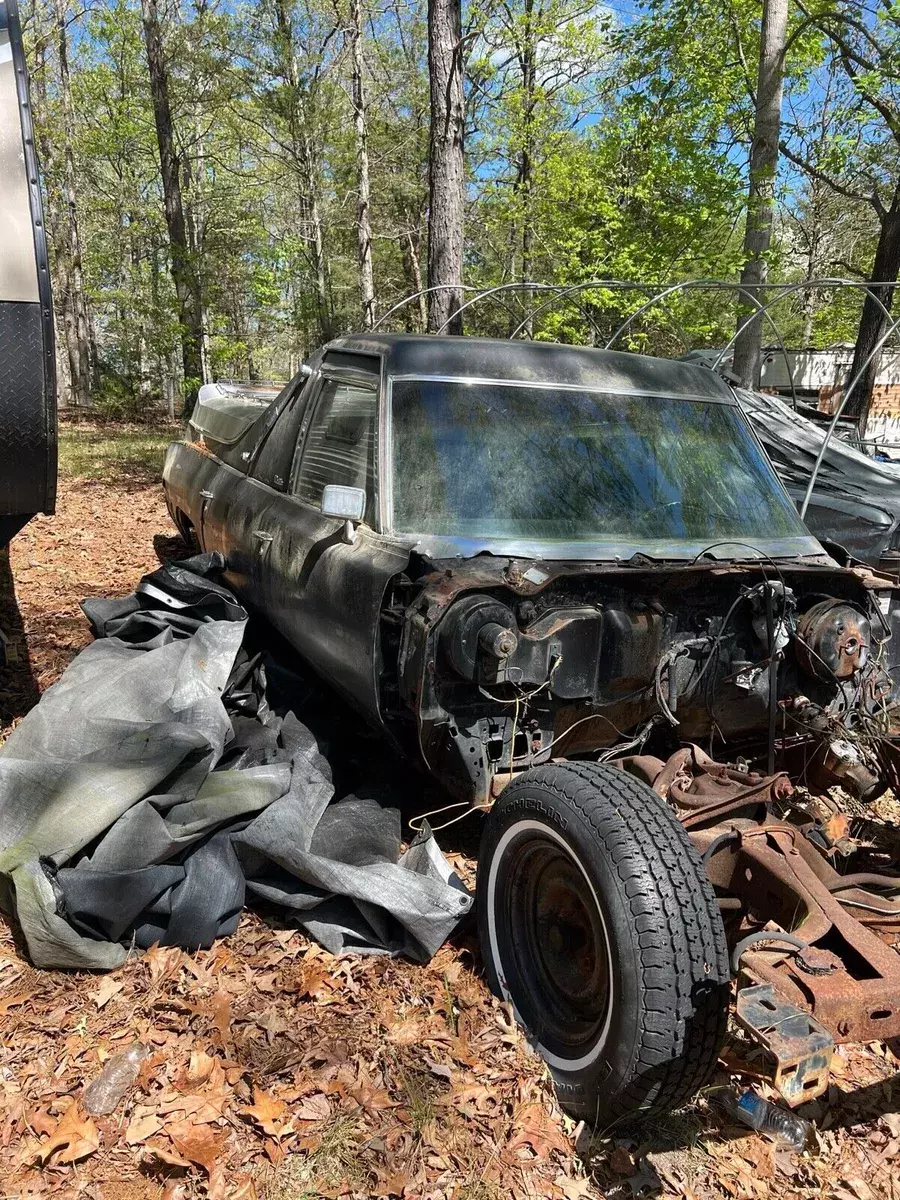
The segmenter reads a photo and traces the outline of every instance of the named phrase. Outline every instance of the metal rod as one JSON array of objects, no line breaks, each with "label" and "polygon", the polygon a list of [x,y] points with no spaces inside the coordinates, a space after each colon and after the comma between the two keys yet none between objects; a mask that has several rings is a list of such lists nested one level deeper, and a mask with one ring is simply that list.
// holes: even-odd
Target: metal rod
[{"label": "metal rod", "polygon": [[766,624],[769,658],[768,681],[768,745],[767,774],[771,777],[775,772],[775,749],[777,706],[777,690],[778,660],[775,642],[775,629],[773,591],[774,585],[767,582],[764,586]]}]

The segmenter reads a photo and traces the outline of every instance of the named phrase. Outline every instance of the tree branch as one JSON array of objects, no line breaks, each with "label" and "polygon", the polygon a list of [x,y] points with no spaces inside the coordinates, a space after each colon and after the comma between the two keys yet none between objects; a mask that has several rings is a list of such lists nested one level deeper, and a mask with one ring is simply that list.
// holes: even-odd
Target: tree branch
[{"label": "tree branch", "polygon": [[855,192],[840,183],[828,174],[813,166],[809,161],[792,150],[786,142],[780,141],[780,151],[785,157],[813,178],[823,183],[835,192],[855,201],[870,204],[877,208],[874,197]]}]

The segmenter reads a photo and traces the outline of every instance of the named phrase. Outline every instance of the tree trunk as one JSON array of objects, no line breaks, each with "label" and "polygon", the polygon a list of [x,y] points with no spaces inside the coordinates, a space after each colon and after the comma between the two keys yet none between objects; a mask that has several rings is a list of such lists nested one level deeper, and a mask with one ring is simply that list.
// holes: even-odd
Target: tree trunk
[{"label": "tree trunk", "polygon": [[299,144],[303,173],[309,181],[308,190],[305,194],[310,230],[319,326],[321,339],[326,342],[333,337],[333,326],[325,248],[325,238],[316,182],[318,167],[317,158],[313,152],[311,141],[306,130],[306,125],[301,111],[301,123],[303,130]]},{"label": "tree trunk", "polygon": [[[744,264],[741,274],[741,282],[757,300],[764,301],[763,285],[767,277],[767,258],[772,236],[775,188],[779,150],[788,6],[789,0],[764,0],[762,20],[754,131],[751,145],[747,215],[744,242]],[[745,387],[759,386],[762,318],[752,315],[756,308],[742,297],[739,301],[733,369]]]},{"label": "tree trunk", "polygon": [[352,95],[355,126],[357,180],[357,199],[356,232],[360,290],[364,329],[371,329],[375,322],[375,297],[370,216],[370,186],[368,144],[367,115],[362,46],[362,25],[360,0],[350,0],[350,11],[352,54]]},{"label": "tree trunk", "polygon": [[[531,281],[533,270],[533,248],[534,236],[532,202],[533,164],[533,133],[532,124],[535,106],[536,84],[536,43],[533,24],[534,0],[525,0],[524,11],[523,39],[520,54],[524,101],[522,140],[517,173],[517,186],[521,215],[521,270],[520,283],[525,284]],[[523,287],[521,294],[521,302],[526,313],[531,309],[533,293],[531,289]],[[522,330],[527,338],[533,337],[533,321],[529,315]]]},{"label": "tree trunk", "polygon": [[[416,305],[418,316],[418,332],[426,332],[428,328],[428,312],[427,297],[424,292],[424,286],[420,258],[418,240],[412,229],[408,227],[400,236],[401,252],[407,283],[408,293],[417,297]],[[403,314],[409,330],[411,325],[410,316],[408,312]]]},{"label": "tree trunk", "polygon": [[60,94],[63,116],[62,200],[65,217],[56,227],[64,242],[61,248],[65,261],[65,294],[63,300],[64,327],[72,398],[76,406],[89,406],[91,402],[91,388],[95,375],[96,350],[91,321],[85,296],[77,199],[74,148],[75,117],[68,60],[67,14],[64,0],[54,0],[54,12],[56,27]]},{"label": "tree trunk", "polygon": [[198,388],[203,378],[202,343],[202,306],[200,286],[190,254],[182,195],[179,158],[175,147],[173,123],[169,95],[169,78],[164,56],[157,0],[141,0],[141,5],[147,58],[159,152],[165,215],[169,241],[171,275],[176,292],[181,330],[182,362],[184,378],[184,414],[189,416],[195,402]]},{"label": "tree trunk", "polygon": [[[873,296],[866,292],[863,305],[852,364],[846,386],[861,375],[848,399],[843,413],[857,419],[860,437],[864,437],[877,373],[880,361],[880,350],[875,350],[887,327],[887,319]],[[871,288],[887,309],[891,310],[895,284],[900,273],[900,181],[898,181],[890,208],[881,214],[881,226],[871,276],[872,283],[889,285]]]},{"label": "tree trunk", "polygon": [[464,129],[465,113],[460,0],[428,0],[428,55],[430,90],[428,269],[429,287],[440,289],[429,293],[428,310],[429,331],[462,334],[461,320],[464,201]]},{"label": "tree trunk", "polygon": [[333,337],[333,327],[325,250],[325,236],[318,199],[319,158],[314,152],[309,132],[309,124],[296,59],[291,18],[285,0],[275,0],[275,16],[283,76],[290,89],[289,125],[291,137],[291,153],[297,174],[300,202],[304,218],[308,225],[318,320],[321,340],[327,342]]}]

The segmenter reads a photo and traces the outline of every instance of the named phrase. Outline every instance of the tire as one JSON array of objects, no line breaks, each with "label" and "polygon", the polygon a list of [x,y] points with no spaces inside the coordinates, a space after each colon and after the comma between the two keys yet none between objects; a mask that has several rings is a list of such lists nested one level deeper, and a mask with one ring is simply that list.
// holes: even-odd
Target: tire
[{"label": "tire", "polygon": [[715,896],[698,855],[677,818],[649,787],[612,766],[567,762],[537,767],[516,778],[500,795],[487,819],[481,843],[477,888],[479,933],[490,987],[510,1004],[549,1067],[562,1105],[573,1116],[594,1125],[670,1109],[686,1103],[706,1081],[716,1063],[726,1027],[730,978],[724,930]]}]

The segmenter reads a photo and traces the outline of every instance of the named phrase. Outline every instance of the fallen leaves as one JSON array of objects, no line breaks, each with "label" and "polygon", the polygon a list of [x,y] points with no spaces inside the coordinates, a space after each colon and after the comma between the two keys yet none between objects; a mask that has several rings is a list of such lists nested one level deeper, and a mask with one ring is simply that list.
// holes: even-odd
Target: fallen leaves
[{"label": "fallen leaves", "polygon": [[231,1038],[231,1003],[228,994],[223,991],[217,991],[212,1000],[211,1009],[211,1016],[212,1022],[219,1036],[220,1041],[223,1047],[227,1046]]},{"label": "fallen leaves", "polygon": [[79,1103],[75,1101],[69,1105],[56,1127],[45,1142],[40,1145],[34,1156],[43,1166],[53,1157],[56,1164],[73,1164],[95,1153],[99,1148],[100,1142],[98,1130],[92,1119],[82,1112]]},{"label": "fallen leaves", "polygon": [[135,1111],[124,1133],[124,1140],[130,1145],[142,1144],[161,1131],[163,1127],[163,1123],[153,1110]]},{"label": "fallen leaves", "polygon": [[119,994],[124,990],[125,986],[124,982],[112,976],[107,976],[101,983],[99,987],[94,993],[92,998],[97,1008],[101,1009],[115,996]]},{"label": "fallen leaves", "polygon": [[250,1117],[265,1133],[272,1137],[279,1138],[284,1131],[283,1119],[287,1111],[287,1105],[259,1088],[253,1087],[253,1104],[241,1110],[244,1115]]},{"label": "fallen leaves", "polygon": [[13,1008],[24,1005],[36,994],[33,992],[20,992],[4,998],[0,998],[0,1016],[4,1016]]},{"label": "fallen leaves", "polygon": [[[802,1195],[868,1200],[889,1194],[900,1143],[899,1089],[892,1083],[898,1060],[889,1051],[841,1048],[833,1094],[819,1106],[819,1149],[802,1157],[786,1153],[748,1131],[724,1129],[703,1103],[637,1136],[602,1142],[583,1130],[577,1154],[543,1066],[529,1053],[510,1010],[489,996],[469,946],[444,947],[430,965],[374,959],[336,961],[294,929],[275,930],[248,914],[234,936],[197,955],[158,945],[105,978],[32,970],[19,956],[9,931],[0,926],[0,1015],[4,1020],[0,1075],[0,1173],[4,1195],[56,1194],[170,1200],[256,1200],[257,1196],[401,1197],[595,1200],[604,1193],[626,1200],[646,1187],[689,1200],[785,1200]],[[156,563],[152,539],[172,533],[159,490],[64,482],[57,517],[35,519],[13,543],[20,605],[36,675],[46,687],[89,637],[78,605],[83,595],[124,594]],[[114,1114],[93,1121],[75,1099],[107,1060],[136,1040],[153,1050]],[[733,1050],[724,1057],[729,1069],[750,1073],[763,1064]],[[454,861],[470,880],[472,861],[455,854]],[[854,1089],[871,1099],[856,1113]],[[41,569],[20,571],[29,558]]]},{"label": "fallen leaves", "polygon": [[166,1132],[179,1154],[191,1163],[199,1165],[210,1175],[213,1173],[218,1159],[222,1152],[228,1137],[227,1131],[218,1135],[207,1125],[197,1125],[187,1119],[183,1121],[167,1125]]},{"label": "fallen leaves", "polygon": [[571,1152],[571,1142],[560,1130],[558,1124],[548,1112],[543,1104],[531,1103],[523,1106],[515,1111],[512,1122],[513,1134],[506,1146],[507,1153],[513,1153],[521,1147],[528,1146],[532,1149],[539,1159],[545,1159],[554,1149],[566,1155]]},{"label": "fallen leaves", "polygon": [[143,958],[143,962],[149,969],[151,983],[158,986],[175,975],[180,970],[185,956],[183,951],[178,947],[164,947],[156,945],[147,950]]}]

